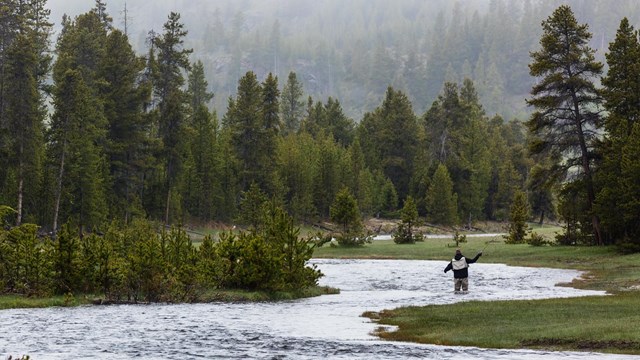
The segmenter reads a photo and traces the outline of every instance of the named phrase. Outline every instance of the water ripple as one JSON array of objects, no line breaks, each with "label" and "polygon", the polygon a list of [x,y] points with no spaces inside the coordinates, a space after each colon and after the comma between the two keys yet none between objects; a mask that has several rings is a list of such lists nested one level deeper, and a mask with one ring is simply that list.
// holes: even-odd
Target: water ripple
[{"label": "water ripple", "polygon": [[0,356],[29,354],[36,359],[203,359],[316,359],[320,358],[343,359],[523,359],[635,359],[639,357],[589,353],[483,349],[468,347],[451,347],[384,342],[371,335],[377,325],[360,316],[366,310],[376,311],[408,305],[443,304],[466,300],[526,299],[591,295],[604,293],[555,286],[556,282],[567,282],[580,275],[577,271],[508,267],[504,265],[476,264],[471,266],[470,293],[464,296],[453,294],[451,275],[441,273],[446,262],[430,261],[375,260],[313,260],[326,275],[320,283],[342,289],[340,294],[276,303],[226,303],[167,305],[162,304],[40,309],[17,309],[0,311],[0,348]]}]

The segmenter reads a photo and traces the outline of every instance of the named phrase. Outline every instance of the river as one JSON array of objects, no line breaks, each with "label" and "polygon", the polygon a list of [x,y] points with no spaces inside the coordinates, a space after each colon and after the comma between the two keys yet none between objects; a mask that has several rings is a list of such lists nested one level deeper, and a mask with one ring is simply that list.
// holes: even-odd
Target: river
[{"label": "river", "polygon": [[407,305],[441,304],[471,300],[525,299],[595,295],[605,295],[601,292],[554,286],[580,276],[577,271],[512,267],[496,264],[476,263],[470,267],[470,294],[458,295],[453,293],[451,275],[441,272],[447,263],[440,261],[373,260],[346,260],[314,259],[315,263],[325,275],[320,284],[340,288],[340,294],[284,302],[240,303],[124,305],[112,306],[86,306],[71,308],[17,309],[0,311],[0,356],[28,354],[34,359],[271,359],[501,359],[636,359],[640,357],[591,353],[484,349],[469,347],[449,347],[380,341],[369,333],[378,326],[360,315],[366,310],[376,311]]}]

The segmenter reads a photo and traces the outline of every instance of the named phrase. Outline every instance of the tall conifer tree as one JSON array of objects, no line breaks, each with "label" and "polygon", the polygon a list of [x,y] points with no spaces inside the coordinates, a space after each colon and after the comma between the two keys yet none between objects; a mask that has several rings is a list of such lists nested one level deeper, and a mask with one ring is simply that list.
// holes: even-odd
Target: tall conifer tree
[{"label": "tall conifer tree", "polygon": [[416,117],[413,112],[411,104],[405,94],[390,87],[387,90],[385,98],[380,106],[372,113],[365,114],[359,129],[359,136],[368,165],[373,169],[381,169],[385,176],[392,181],[400,199],[404,199],[408,193],[411,175],[414,168],[413,164],[418,148],[420,133]]},{"label": "tall conifer tree", "polygon": [[279,109],[280,93],[278,89],[278,78],[269,73],[261,87],[262,107],[261,111],[263,119],[263,127],[259,141],[260,151],[262,155],[260,162],[261,172],[260,176],[263,188],[271,194],[275,194],[276,190],[276,159],[275,157],[278,137],[282,126],[279,115]]},{"label": "tall conifer tree", "polygon": [[240,185],[242,190],[246,191],[251,183],[262,184],[260,177],[260,162],[263,156],[259,147],[260,138],[264,133],[264,128],[262,112],[262,87],[258,82],[255,73],[248,72],[239,80],[237,92],[237,97],[229,100],[225,121],[225,125],[229,127],[231,134],[231,141],[234,149],[234,153],[239,162],[240,170]]},{"label": "tall conifer tree", "polygon": [[209,112],[207,105],[213,98],[214,94],[208,91],[208,84],[205,78],[204,67],[202,61],[198,61],[192,66],[188,81],[188,93],[191,117],[190,122],[193,133],[191,144],[191,152],[193,159],[196,173],[194,177],[197,181],[198,188],[193,191],[190,201],[191,205],[189,209],[190,213],[199,217],[204,220],[213,220],[216,206],[222,198],[220,181],[221,173],[221,156],[218,144],[216,115]]},{"label": "tall conifer tree", "polygon": [[[637,171],[629,171],[632,167],[620,159],[633,159],[633,153],[637,151],[632,134],[634,126],[640,121],[640,55],[640,42],[638,38],[638,33],[625,17],[620,23],[615,40],[609,46],[609,51],[606,55],[607,63],[609,67],[607,74],[602,78],[604,103],[609,115],[604,119],[605,137],[600,149],[603,159],[597,177],[600,188],[597,201],[597,211],[602,220],[605,235],[610,237],[612,241],[638,238],[637,225],[640,221],[639,215],[630,204],[638,200],[628,189],[629,184],[637,183],[640,179],[632,177],[637,175]],[[622,215],[618,212],[620,208],[633,211]]]},{"label": "tall conifer tree", "polygon": [[171,12],[164,26],[164,32],[153,39],[153,44],[157,52],[154,79],[154,93],[158,102],[158,125],[159,135],[163,144],[162,156],[165,173],[164,180],[165,202],[164,221],[166,225],[170,223],[170,210],[172,206],[172,193],[180,174],[181,168],[186,152],[186,126],[185,112],[186,96],[182,88],[185,82],[184,72],[190,69],[190,65],[188,57],[192,50],[184,48],[184,42],[187,32],[180,20],[180,14]]},{"label": "tall conifer tree", "polygon": [[100,70],[105,58],[105,44],[107,37],[107,26],[98,15],[95,8],[89,12],[78,16],[74,21],[66,20],[57,44],[57,59],[53,69],[54,90],[54,112],[49,132],[49,148],[48,155],[52,173],[55,178],[52,182],[54,198],[52,222],[54,231],[58,230],[59,220],[72,218],[76,220],[80,231],[100,225],[106,218],[106,210],[105,195],[107,171],[104,159],[107,123],[104,114],[103,78]]},{"label": "tall conifer tree", "polygon": [[[8,42],[2,52],[2,84],[6,83],[12,86],[1,86],[0,102],[4,104],[2,113],[0,123],[0,129],[6,129],[6,140],[9,163],[2,165],[2,174],[10,173],[16,184],[12,186],[5,182],[3,188],[15,194],[10,203],[15,204],[17,213],[16,224],[20,225],[25,215],[30,217],[31,221],[37,221],[39,210],[45,206],[39,195],[41,181],[44,140],[43,136],[46,111],[44,101],[49,88],[44,81],[50,70],[51,57],[49,53],[49,35],[51,28],[48,18],[50,11],[45,8],[45,0],[30,0],[13,4],[8,8],[2,8],[1,12],[5,15],[5,11],[13,11],[9,17],[16,23],[7,30],[11,33],[4,39]],[[0,176],[0,181],[7,178]]]},{"label": "tall conifer tree", "polygon": [[304,93],[302,86],[299,82],[295,72],[290,72],[288,76],[287,81],[282,91],[282,95],[280,105],[281,116],[283,125],[283,134],[296,133],[300,126],[300,122],[304,114],[304,103],[301,99]]},{"label": "tall conifer tree", "polygon": [[570,7],[565,5],[556,9],[552,15],[542,23],[543,34],[540,40],[541,49],[531,53],[532,62],[529,66],[531,75],[541,79],[531,90],[532,98],[526,102],[536,109],[527,124],[530,131],[533,136],[530,149],[534,155],[562,155],[564,161],[556,166],[556,170],[566,172],[578,169],[580,179],[584,185],[586,195],[584,211],[591,215],[591,219],[594,239],[597,244],[603,244],[598,215],[593,212],[593,206],[595,199],[595,189],[593,181],[593,150],[600,126],[599,107],[601,100],[592,78],[601,75],[603,65],[595,60],[594,51],[588,45],[592,35],[588,30],[588,25],[579,25]]},{"label": "tall conifer tree", "polygon": [[148,81],[140,80],[145,67],[145,60],[135,54],[126,35],[119,30],[112,30],[105,41],[106,55],[101,66],[101,76],[106,82],[104,89],[104,110],[108,125],[106,152],[109,161],[110,185],[110,190],[113,195],[109,200],[112,215],[128,223],[133,214],[143,212],[141,197],[144,171],[150,166],[150,118],[144,115],[144,105],[149,101],[151,88]]},{"label": "tall conifer tree", "polygon": [[433,176],[429,190],[428,189],[426,198],[427,216],[427,220],[437,224],[448,225],[452,225],[457,223],[457,195],[453,190],[453,184],[446,166],[439,164]]}]

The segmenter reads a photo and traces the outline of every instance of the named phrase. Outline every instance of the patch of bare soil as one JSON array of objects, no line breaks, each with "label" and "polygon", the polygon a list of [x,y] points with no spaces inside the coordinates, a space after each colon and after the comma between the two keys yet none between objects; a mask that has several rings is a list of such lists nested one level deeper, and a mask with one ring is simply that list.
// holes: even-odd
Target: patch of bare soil
[{"label": "patch of bare soil", "polygon": [[[502,222],[488,221],[474,223],[471,228],[462,226],[460,227],[447,227],[430,224],[421,224],[416,227],[416,231],[420,232],[423,234],[452,234],[457,231],[461,233],[501,233],[505,231],[507,224]],[[370,218],[365,220],[364,224],[366,229],[377,234],[392,234],[397,228],[400,221],[399,219]]]}]

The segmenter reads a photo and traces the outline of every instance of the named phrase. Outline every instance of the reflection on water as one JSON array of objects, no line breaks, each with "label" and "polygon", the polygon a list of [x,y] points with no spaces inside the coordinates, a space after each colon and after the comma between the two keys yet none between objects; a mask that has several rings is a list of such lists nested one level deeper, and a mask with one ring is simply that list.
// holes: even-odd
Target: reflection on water
[{"label": "reflection on water", "polygon": [[442,272],[446,262],[435,261],[368,260],[313,260],[325,275],[320,284],[341,288],[341,294],[285,302],[232,304],[228,303],[169,305],[134,305],[94,307],[0,310],[0,353],[3,358],[10,354],[29,354],[36,359],[92,358],[97,359],[179,359],[212,358],[265,359],[316,359],[322,357],[334,359],[407,359],[411,358],[446,359],[472,358],[481,359],[623,359],[638,357],[582,353],[527,351],[509,351],[460,347],[449,347],[383,342],[369,334],[377,325],[360,316],[366,309],[375,311],[406,305],[441,304],[467,300],[524,299],[589,295],[603,293],[553,286],[579,276],[575,271],[509,267],[502,265],[476,264],[471,266],[470,293],[466,295],[453,295],[451,275]]}]

